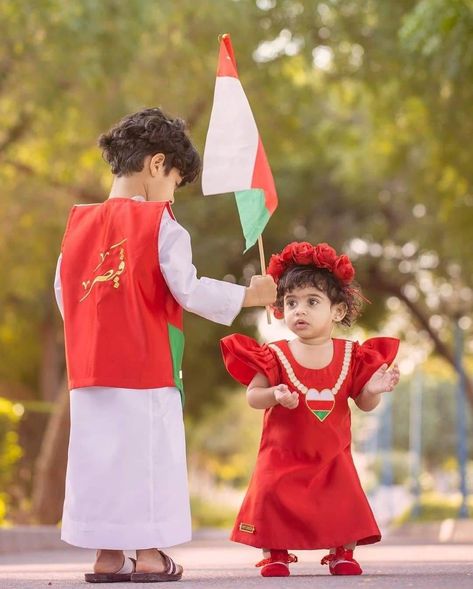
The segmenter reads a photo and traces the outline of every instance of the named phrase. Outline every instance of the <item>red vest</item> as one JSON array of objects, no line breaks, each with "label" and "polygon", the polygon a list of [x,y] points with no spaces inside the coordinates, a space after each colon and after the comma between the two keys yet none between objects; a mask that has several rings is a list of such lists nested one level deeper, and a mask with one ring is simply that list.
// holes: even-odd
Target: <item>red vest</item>
[{"label": "red vest", "polygon": [[70,214],[62,245],[61,280],[63,298],[66,356],[70,389],[97,386],[142,389],[176,386],[182,393],[181,366],[184,344],[182,328],[182,309],[172,295],[160,270],[158,251],[159,230],[163,212],[169,204],[158,202],[140,202],[127,198],[112,198],[102,204],[74,206]]}]

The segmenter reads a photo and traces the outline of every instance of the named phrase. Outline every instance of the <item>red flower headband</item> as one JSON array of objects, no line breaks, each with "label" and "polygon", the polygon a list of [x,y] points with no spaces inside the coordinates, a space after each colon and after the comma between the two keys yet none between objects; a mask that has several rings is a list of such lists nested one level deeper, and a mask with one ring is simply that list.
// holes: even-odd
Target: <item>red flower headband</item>
[{"label": "red flower headband", "polygon": [[353,279],[355,275],[355,271],[347,255],[343,255],[337,256],[336,252],[332,247],[325,243],[318,244],[314,246],[307,242],[292,242],[283,249],[280,254],[276,254],[272,255],[267,269],[267,273],[272,276],[277,284],[282,275],[290,266],[297,265],[313,265],[320,268],[325,268],[331,272],[344,286],[348,285]]}]

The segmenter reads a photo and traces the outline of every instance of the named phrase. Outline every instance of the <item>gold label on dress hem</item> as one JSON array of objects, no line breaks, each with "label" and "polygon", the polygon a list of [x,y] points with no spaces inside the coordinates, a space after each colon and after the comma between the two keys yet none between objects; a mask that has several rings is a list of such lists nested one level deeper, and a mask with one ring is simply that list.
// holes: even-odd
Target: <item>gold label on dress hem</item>
[{"label": "gold label on dress hem", "polygon": [[239,528],[240,531],[250,533],[255,533],[255,526],[251,524],[244,523],[240,523]]}]

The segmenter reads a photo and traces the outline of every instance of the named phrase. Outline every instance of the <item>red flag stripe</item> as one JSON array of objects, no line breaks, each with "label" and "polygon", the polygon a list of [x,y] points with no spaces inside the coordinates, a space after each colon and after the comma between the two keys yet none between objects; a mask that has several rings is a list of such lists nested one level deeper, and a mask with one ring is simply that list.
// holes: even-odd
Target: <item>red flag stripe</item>
[{"label": "red flag stripe", "polygon": [[314,410],[329,410],[333,407],[334,403],[334,401],[312,400],[308,400],[307,403],[310,408]]},{"label": "red flag stripe", "polygon": [[252,179],[251,188],[263,189],[265,194],[265,201],[266,207],[270,214],[274,212],[278,204],[278,200],[274,181],[264,148],[260,137],[259,137],[254,169]]},{"label": "red flag stripe", "polygon": [[217,76],[224,77],[233,77],[238,79],[238,75],[236,62],[230,37],[228,34],[224,34],[221,39],[217,71]]}]

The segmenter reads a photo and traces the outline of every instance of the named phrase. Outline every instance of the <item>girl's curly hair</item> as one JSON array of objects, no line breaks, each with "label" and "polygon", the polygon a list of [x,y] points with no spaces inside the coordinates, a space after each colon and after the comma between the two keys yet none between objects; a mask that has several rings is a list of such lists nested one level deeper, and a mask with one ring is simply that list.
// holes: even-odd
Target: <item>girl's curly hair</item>
[{"label": "girl's curly hair", "polygon": [[103,158],[110,166],[113,174],[119,176],[128,176],[143,169],[145,157],[159,153],[165,154],[164,166],[167,174],[173,167],[178,169],[182,179],[180,186],[195,181],[200,171],[201,161],[198,153],[186,133],[185,122],[178,118],[172,118],[168,116],[160,109],[156,107],[142,110],[126,116],[108,131],[99,137],[98,144],[102,151]]},{"label": "girl's curly hair", "polygon": [[282,314],[284,307],[284,296],[297,288],[303,288],[312,286],[316,288],[327,295],[332,305],[341,303],[345,304],[347,311],[345,316],[340,323],[350,327],[360,315],[362,304],[360,296],[360,291],[357,285],[353,282],[348,286],[343,284],[327,269],[318,267],[311,265],[292,265],[282,275],[277,284],[277,298],[274,306]]}]

